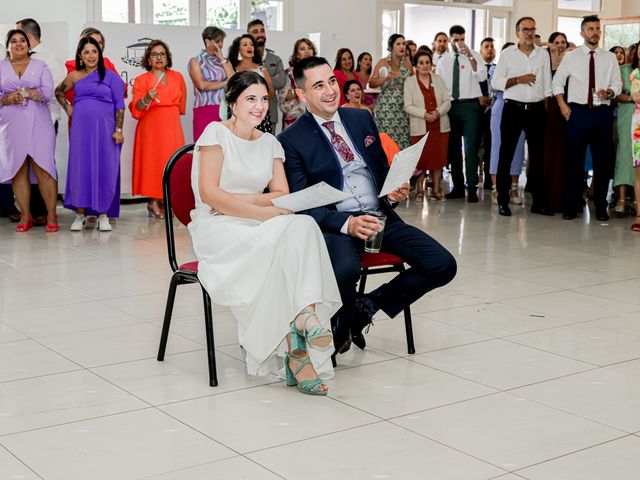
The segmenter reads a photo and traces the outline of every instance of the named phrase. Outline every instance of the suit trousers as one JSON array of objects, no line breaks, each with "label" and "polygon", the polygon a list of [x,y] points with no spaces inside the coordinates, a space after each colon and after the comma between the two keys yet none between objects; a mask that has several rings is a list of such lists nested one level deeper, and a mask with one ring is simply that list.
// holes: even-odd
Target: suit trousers
[{"label": "suit trousers", "polygon": [[526,104],[505,100],[501,124],[501,143],[496,180],[498,196],[498,203],[506,205],[509,203],[509,192],[511,185],[511,165],[521,133],[525,132],[528,148],[528,184],[531,189],[533,204],[537,207],[546,208],[547,194],[544,180],[543,159],[546,112],[543,101]]},{"label": "suit trousers", "polygon": [[[389,282],[372,291],[368,296],[380,309],[393,318],[405,308],[428,292],[449,283],[455,276],[457,269],[455,258],[434,239],[422,231],[395,218],[389,216],[383,233],[382,251],[396,255],[404,259],[410,267]],[[364,241],[341,233],[323,232],[341,296],[343,306],[332,320],[334,335],[341,338],[346,338],[351,328],[354,312],[356,293],[356,285],[359,279],[361,270],[360,263],[364,248]]]},{"label": "suit trousers", "polygon": [[461,101],[454,101],[448,114],[451,126],[451,130],[449,136],[448,157],[454,189],[461,191],[465,188],[465,177],[463,173],[462,141],[464,137],[464,159],[466,178],[466,187],[475,188],[478,183],[478,152],[481,135],[479,124],[481,117],[481,107],[477,99],[466,99]]},{"label": "suit trousers", "polygon": [[609,106],[590,108],[584,105],[570,103],[571,113],[569,118],[566,131],[567,139],[567,157],[565,199],[565,212],[574,214],[582,211],[583,203],[584,168],[587,146],[590,144],[593,162],[594,205],[597,210],[605,210],[607,206],[607,200],[608,184],[613,172],[612,150],[613,120],[613,109]]}]

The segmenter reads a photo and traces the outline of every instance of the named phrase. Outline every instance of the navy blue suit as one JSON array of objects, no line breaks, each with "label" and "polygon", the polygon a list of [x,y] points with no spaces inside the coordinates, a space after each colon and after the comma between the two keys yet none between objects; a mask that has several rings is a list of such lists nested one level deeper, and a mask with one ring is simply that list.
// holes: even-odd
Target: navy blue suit
[{"label": "navy blue suit", "polygon": [[[369,298],[389,316],[393,317],[428,291],[446,284],[454,278],[456,271],[456,262],[450,253],[436,241],[421,230],[404,223],[385,198],[380,200],[380,208],[387,216],[382,247],[383,251],[397,255],[404,259],[410,268],[396,276],[393,280],[370,293]],[[290,190],[295,192],[323,181],[338,189],[342,190],[344,181],[341,165],[335,150],[312,115],[308,111],[277,137],[285,150],[285,168]],[[340,212],[335,204],[304,211],[315,219],[323,232],[344,306],[333,319],[334,334],[343,338],[347,337],[352,323],[356,293],[355,287],[360,275],[360,261],[363,250],[363,241],[339,232],[350,215],[359,215],[364,212]],[[366,111],[340,107],[339,112],[342,124],[357,152],[364,159],[372,178],[376,192],[380,192],[389,168],[373,117]],[[364,142],[368,138],[373,142]]]}]

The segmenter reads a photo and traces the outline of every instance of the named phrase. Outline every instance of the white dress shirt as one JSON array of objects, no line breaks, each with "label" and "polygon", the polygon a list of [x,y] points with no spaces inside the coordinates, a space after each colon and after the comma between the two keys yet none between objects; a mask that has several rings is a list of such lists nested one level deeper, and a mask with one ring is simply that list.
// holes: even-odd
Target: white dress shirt
[{"label": "white dress shirt", "polygon": [[[354,159],[347,163],[335,149],[331,141],[331,135],[328,129],[323,126],[326,120],[312,113],[312,115],[334,150],[339,160],[344,180],[341,191],[354,195],[336,204],[336,210],[344,212],[372,212],[379,211],[379,202],[374,182],[368,167],[353,144],[352,140],[343,125],[338,110],[330,120],[334,122],[335,133],[341,136],[353,153]],[[347,234],[350,216],[341,228],[341,233]]]},{"label": "white dress shirt", "polygon": [[[41,43],[31,49],[31,57],[45,62],[52,75],[54,84],[54,89],[67,77],[67,71],[63,61],[60,60],[47,50],[44,47],[42,43]],[[61,120],[61,107],[54,96],[48,104],[52,119],[54,123]]]},{"label": "white dress shirt", "polygon": [[[462,54],[458,54],[458,60],[460,68],[459,81],[459,100],[481,97],[482,93],[479,82],[487,80],[487,72],[481,57],[477,52],[471,51],[472,55],[477,63],[477,70],[474,72],[470,61],[466,55]],[[440,58],[436,67],[436,73],[442,77],[447,87],[449,95],[452,97],[453,68],[456,54],[449,52]]]},{"label": "white dress shirt", "polygon": [[437,66],[437,65],[442,57],[446,55],[447,55],[448,52],[446,50],[444,53],[440,54],[434,52],[433,55],[433,62],[432,60],[433,66]]},{"label": "white dress shirt", "polygon": [[[584,45],[574,50],[566,53],[557,70],[552,82],[553,94],[556,95],[564,93],[565,84],[568,80],[568,103],[588,104],[590,49]],[[622,85],[620,69],[614,54],[601,48],[597,48],[594,52],[595,76],[595,90],[604,90],[611,89],[616,97],[622,90]],[[601,100],[602,104],[610,104],[610,100]]]},{"label": "white dress shirt", "polygon": [[[504,92],[504,99],[528,103],[539,102],[552,95],[552,80],[549,53],[536,45],[528,57],[518,46],[514,45],[502,51],[499,61],[493,73],[491,84],[493,88]],[[516,84],[507,89],[506,86],[508,79],[528,74],[536,74],[536,82],[532,85],[522,83]]]}]

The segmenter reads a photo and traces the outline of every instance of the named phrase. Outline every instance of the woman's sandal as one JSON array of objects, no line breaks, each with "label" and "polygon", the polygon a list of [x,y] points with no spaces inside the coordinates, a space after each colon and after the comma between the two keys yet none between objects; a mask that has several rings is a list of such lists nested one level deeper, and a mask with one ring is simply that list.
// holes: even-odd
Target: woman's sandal
[{"label": "woman's sandal", "polygon": [[54,233],[59,231],[59,226],[57,223],[57,214],[54,219],[55,223],[50,223],[48,222],[45,227],[45,233]]},{"label": "woman's sandal", "polygon": [[19,233],[23,233],[29,230],[33,227],[33,220],[31,214],[30,216],[29,214],[27,223],[20,223],[16,226],[15,231]]},{"label": "woman's sandal", "polygon": [[614,211],[615,213],[618,218],[622,218],[626,216],[625,200],[624,199],[622,200],[617,202],[615,206]]},{"label": "woman's sandal", "polygon": [[[329,346],[332,342],[333,336],[331,331],[322,327],[319,323],[314,325],[307,329],[307,322],[313,317],[317,317],[315,311],[306,307],[291,323],[291,348],[293,353],[306,352],[305,340],[308,345],[323,349]],[[299,330],[296,324],[299,317],[304,317],[303,329]]]},{"label": "woman's sandal", "polygon": [[[640,221],[637,221],[637,222],[631,225],[631,231],[636,232],[640,232]],[[640,220],[640,215],[638,215],[637,217],[636,215],[636,220]]]},{"label": "woman's sandal", "polygon": [[[309,356],[303,357],[290,356],[288,352],[285,357],[285,364],[286,382],[287,386],[296,386],[301,393],[319,396],[326,396],[329,390],[321,388],[327,386],[320,378],[298,381],[295,375],[297,375],[306,365],[311,364]],[[292,370],[289,363],[291,358],[292,359],[300,364],[295,370],[295,372]]]}]

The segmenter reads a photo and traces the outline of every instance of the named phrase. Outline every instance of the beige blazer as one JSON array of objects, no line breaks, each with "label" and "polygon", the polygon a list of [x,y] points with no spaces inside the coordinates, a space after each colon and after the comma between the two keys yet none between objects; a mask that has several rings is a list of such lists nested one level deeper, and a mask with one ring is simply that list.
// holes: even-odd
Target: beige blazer
[{"label": "beige blazer", "polygon": [[[426,132],[426,125],[424,115],[426,111],[422,92],[418,84],[417,75],[413,75],[406,79],[404,85],[404,110],[408,113],[410,120],[410,135],[415,136],[424,135]],[[451,102],[446,85],[441,77],[436,74],[431,74],[432,78],[432,84],[435,92],[437,109],[440,115],[440,132],[445,133],[450,131],[450,122],[447,114],[451,107]]]}]

